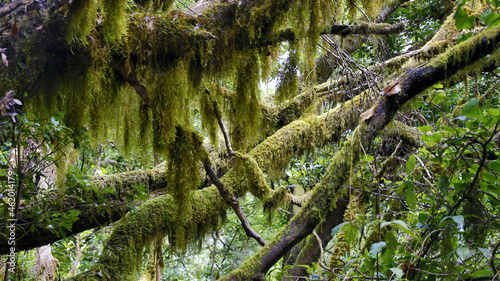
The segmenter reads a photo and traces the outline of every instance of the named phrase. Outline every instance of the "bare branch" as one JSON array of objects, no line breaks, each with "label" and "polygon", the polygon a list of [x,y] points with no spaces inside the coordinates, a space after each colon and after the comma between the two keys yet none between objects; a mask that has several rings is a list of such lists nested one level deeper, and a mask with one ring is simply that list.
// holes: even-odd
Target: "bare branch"
[{"label": "bare branch", "polygon": [[[214,111],[218,122],[222,133],[224,137],[225,142],[228,152],[228,153],[230,156],[234,156],[235,154],[232,148],[228,134],[221,117],[220,111],[219,111],[217,103],[215,100],[212,100],[213,106]],[[210,97],[210,92],[207,87],[206,89],[205,87],[205,91]]]},{"label": "bare branch", "polygon": [[226,189],[224,185],[217,176],[211,166],[209,158],[207,157],[204,162],[204,166],[207,173],[223,198],[226,203],[227,204],[232,207],[232,208],[238,217],[247,236],[255,239],[260,245],[264,246],[266,243],[264,239],[254,230],[253,230],[245,216],[237,198]]}]

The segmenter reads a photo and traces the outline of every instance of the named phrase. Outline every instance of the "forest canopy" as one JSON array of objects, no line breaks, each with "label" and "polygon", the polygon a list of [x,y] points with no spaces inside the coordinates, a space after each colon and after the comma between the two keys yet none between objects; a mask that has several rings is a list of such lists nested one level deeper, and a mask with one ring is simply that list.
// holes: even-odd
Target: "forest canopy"
[{"label": "forest canopy", "polygon": [[500,205],[500,107],[500,1],[496,0],[175,0],[8,0],[0,3],[0,199],[1,206],[0,267],[4,280],[455,280],[499,280]]}]

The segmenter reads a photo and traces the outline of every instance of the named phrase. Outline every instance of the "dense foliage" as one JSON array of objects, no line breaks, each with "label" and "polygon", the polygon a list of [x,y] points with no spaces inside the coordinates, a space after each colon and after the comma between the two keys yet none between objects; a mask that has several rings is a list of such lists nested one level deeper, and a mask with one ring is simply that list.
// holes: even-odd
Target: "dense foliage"
[{"label": "dense foliage", "polygon": [[[389,0],[332,1],[302,0],[209,1],[104,0],[14,1],[0,2],[0,93],[7,93],[0,99],[0,194],[2,231],[0,269],[7,280],[300,280],[498,280],[500,259],[500,107],[500,0],[419,1]],[[33,249],[51,243],[48,257]],[[15,255],[8,237],[15,237]],[[12,220],[16,231],[9,233]]]}]

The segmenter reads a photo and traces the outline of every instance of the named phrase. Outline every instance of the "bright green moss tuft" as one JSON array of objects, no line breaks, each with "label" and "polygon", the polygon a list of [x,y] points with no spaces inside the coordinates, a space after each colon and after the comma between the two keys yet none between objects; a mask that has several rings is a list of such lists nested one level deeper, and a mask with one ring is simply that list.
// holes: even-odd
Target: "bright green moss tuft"
[{"label": "bright green moss tuft", "polygon": [[94,28],[95,23],[97,19],[98,0],[74,0],[71,4],[69,9],[68,18],[68,28],[66,38],[68,42],[73,42],[77,40],[81,42],[87,42],[87,37],[91,32]]}]

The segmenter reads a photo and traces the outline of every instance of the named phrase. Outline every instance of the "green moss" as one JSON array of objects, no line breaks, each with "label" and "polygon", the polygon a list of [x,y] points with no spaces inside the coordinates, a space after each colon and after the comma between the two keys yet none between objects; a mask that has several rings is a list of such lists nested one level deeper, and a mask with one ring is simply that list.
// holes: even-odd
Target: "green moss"
[{"label": "green moss", "polygon": [[260,97],[259,86],[260,78],[260,74],[258,54],[252,50],[247,57],[247,60],[239,63],[236,80],[236,95],[231,102],[231,108],[229,116],[231,123],[231,133],[232,143],[235,150],[246,150],[249,140],[254,139],[258,137],[260,121],[261,111],[259,103]]},{"label": "green moss", "polygon": [[356,4],[356,0],[346,0],[346,10],[348,15],[348,19],[352,22],[354,22],[356,21],[356,17],[358,13],[358,12]]},{"label": "green moss", "polygon": [[126,35],[127,31],[128,22],[127,13],[127,0],[102,0],[102,5],[105,15],[103,26],[103,32],[105,40],[109,42],[114,42],[119,41],[122,37]]},{"label": "green moss", "polygon": [[297,75],[299,65],[300,57],[300,49],[298,49],[297,43],[292,43],[287,60],[283,69],[278,74],[278,81],[275,96],[276,101],[280,103],[285,101],[295,96],[299,93],[299,78]]},{"label": "green moss", "polygon": [[98,0],[74,0],[71,4],[69,9],[68,18],[68,28],[66,36],[67,41],[72,42],[78,40],[81,42],[87,42],[87,37],[91,32],[94,28],[97,17]]},{"label": "green moss", "polygon": [[178,127],[176,130],[176,136],[174,140],[169,146],[167,165],[168,166],[167,179],[167,190],[173,197],[175,201],[176,216],[174,221],[175,225],[176,238],[173,245],[184,251],[187,245],[185,239],[185,220],[188,216],[188,212],[191,207],[191,199],[194,191],[201,182],[201,175],[199,170],[201,160],[204,155],[204,151],[202,147],[202,140],[194,133],[182,129]]},{"label": "green moss", "polygon": [[[345,230],[342,228],[338,234],[337,233],[335,246],[333,249],[331,257],[329,263],[329,268],[337,268],[345,266],[345,262],[342,258],[346,253],[350,253],[353,245],[348,242],[355,239],[346,237]],[[356,219],[358,218],[358,214],[362,213],[362,205],[360,205],[361,202],[357,196],[351,196],[346,212],[344,214],[344,222],[349,222],[354,224]]]}]

